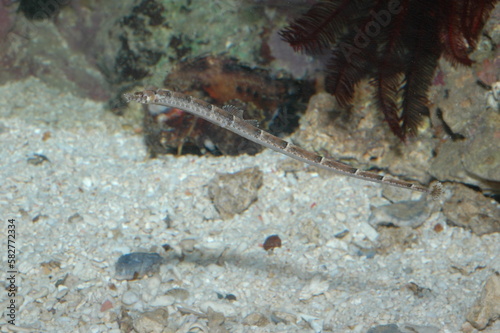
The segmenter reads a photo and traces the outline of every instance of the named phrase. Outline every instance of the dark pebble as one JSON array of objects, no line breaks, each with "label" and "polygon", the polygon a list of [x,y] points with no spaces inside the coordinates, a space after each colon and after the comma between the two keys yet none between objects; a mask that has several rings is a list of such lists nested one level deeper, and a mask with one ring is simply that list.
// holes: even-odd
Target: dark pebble
[{"label": "dark pebble", "polygon": [[159,254],[155,253],[149,253],[137,252],[123,255],[119,258],[115,266],[115,278],[118,280],[132,280],[139,279],[146,275],[150,275],[154,273],[159,271],[160,264],[162,263],[162,258]]}]

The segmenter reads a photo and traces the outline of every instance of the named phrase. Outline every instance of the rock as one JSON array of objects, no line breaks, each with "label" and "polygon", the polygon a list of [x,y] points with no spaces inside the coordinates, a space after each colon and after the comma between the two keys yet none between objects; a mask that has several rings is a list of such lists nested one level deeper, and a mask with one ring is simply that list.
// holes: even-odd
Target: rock
[{"label": "rock", "polygon": [[179,242],[179,245],[182,250],[183,253],[190,253],[194,252],[195,248],[195,246],[197,243],[198,242],[194,239],[190,238],[186,239],[184,239]]},{"label": "rock", "polygon": [[372,207],[369,222],[372,226],[377,227],[384,224],[385,226],[392,225],[398,227],[407,227],[416,228],[424,223],[429,215],[429,203],[425,200],[421,200],[417,201],[404,201],[378,207]]},{"label": "rock", "polygon": [[263,174],[257,167],[249,168],[239,172],[231,174],[220,174],[211,181],[208,188],[210,198],[223,219],[227,219],[246,210],[251,204],[257,200],[258,189],[262,186]]},{"label": "rock", "polygon": [[210,332],[215,333],[229,333],[229,332],[223,325],[225,321],[225,317],[222,313],[214,311],[211,307],[208,307],[207,311],[208,327]]},{"label": "rock", "polygon": [[[498,129],[500,125],[500,114],[492,108],[487,107],[488,102],[483,92],[474,84],[475,78],[471,75],[466,75],[467,68],[456,71],[449,71],[449,75],[456,75],[458,71],[469,82],[465,85],[472,87],[464,93],[464,89],[451,89],[449,97],[444,100],[433,100],[439,104],[442,110],[443,120],[450,129],[452,133],[462,135],[462,139],[455,139],[448,133],[448,139],[434,149],[437,154],[430,166],[429,171],[435,178],[441,181],[453,181],[475,185],[486,191],[495,191],[495,182],[500,181],[500,151],[498,144]],[[457,105],[461,107],[462,112],[455,112]]]},{"label": "rock", "polygon": [[307,300],[315,296],[322,294],[328,290],[329,286],[329,282],[321,279],[321,276],[317,275],[310,280],[308,284],[306,284],[300,292],[299,297],[300,300]]},{"label": "rock", "polygon": [[403,250],[410,247],[417,242],[419,237],[419,233],[413,229],[409,227],[396,228],[392,227],[380,227],[378,231],[380,236],[377,240],[377,251],[381,253],[387,253],[391,252],[395,249]]},{"label": "rock", "polygon": [[308,323],[309,325],[315,333],[319,333],[323,332],[324,323],[324,319],[319,318],[305,314],[301,314],[301,319]]},{"label": "rock", "polygon": [[134,329],[139,333],[162,333],[166,332],[165,328],[168,324],[168,311],[164,309],[157,309],[157,310],[141,314],[133,323]]},{"label": "rock", "polygon": [[228,302],[223,302],[208,301],[201,303],[199,307],[203,312],[208,313],[208,312],[211,307],[212,311],[213,311],[221,313],[225,317],[229,317],[236,316],[237,312],[235,308],[232,304]]},{"label": "rock", "polygon": [[447,219],[449,224],[469,229],[478,236],[491,233],[500,232],[500,211],[498,203],[463,185],[459,184],[450,185],[445,188],[452,193],[450,198],[446,200],[443,206],[443,212]]},{"label": "rock", "polygon": [[432,326],[405,324],[401,329],[403,333],[439,333],[440,329],[436,327]]},{"label": "rock", "polygon": [[275,324],[280,323],[280,322],[285,324],[286,325],[294,324],[294,326],[297,322],[297,316],[293,314],[281,311],[274,311],[271,315],[271,319]]},{"label": "rock", "polygon": [[381,325],[370,328],[366,333],[439,333],[439,328],[434,327],[432,326],[414,325],[408,324],[399,326],[395,324],[388,324],[386,325]]},{"label": "rock", "polygon": [[360,232],[366,236],[371,242],[375,242],[379,236],[379,234],[372,226],[365,222],[363,222],[359,224],[359,232]]},{"label": "rock", "polygon": [[264,250],[268,251],[271,250],[271,251],[275,249],[273,248],[279,248],[282,246],[282,242],[280,237],[277,235],[270,235],[272,236],[268,236],[264,242],[263,245]]},{"label": "rock", "polygon": [[255,326],[262,327],[266,326],[270,324],[270,320],[264,315],[261,313],[253,312],[245,317],[243,321],[243,324],[250,326]]},{"label": "rock", "polygon": [[471,138],[470,142],[468,143],[462,159],[463,165],[467,172],[485,181],[500,182],[500,148],[498,135],[500,126],[500,115],[496,112],[492,112],[487,114],[480,124],[475,136]]},{"label": "rock", "polygon": [[166,307],[175,303],[175,298],[171,296],[167,295],[160,295],[155,298],[150,302],[147,304],[153,307]]},{"label": "rock", "polygon": [[368,333],[403,333],[396,324],[389,324],[387,325],[381,325],[370,328],[367,332]]},{"label": "rock", "polygon": [[159,254],[155,253],[149,253],[137,252],[123,255],[119,258],[115,266],[115,279],[120,280],[132,280],[136,279],[141,278],[146,275],[150,275],[154,273],[159,271],[159,267],[162,262],[162,258]]},{"label": "rock", "polygon": [[473,306],[469,311],[466,317],[468,322],[470,322],[475,329],[482,330],[495,321],[500,318],[500,273],[497,272],[489,278],[482,289],[480,297],[478,298]]},{"label": "rock", "polygon": [[188,290],[181,288],[174,288],[167,291],[166,294],[174,298],[179,301],[183,301],[187,299],[188,298],[190,294]]},{"label": "rock", "polygon": [[107,300],[105,300],[102,304],[100,308],[100,312],[104,312],[108,310],[113,308],[113,303],[111,301]]},{"label": "rock", "polygon": [[139,300],[139,296],[135,293],[131,291],[126,291],[122,296],[122,302],[126,305],[130,305],[134,304]]},{"label": "rock", "polygon": [[452,181],[472,183],[478,183],[465,174],[461,159],[456,156],[461,156],[465,146],[465,142],[461,140],[459,141],[448,140],[443,142],[439,148],[439,154],[432,161],[429,172],[437,179],[441,181]]}]

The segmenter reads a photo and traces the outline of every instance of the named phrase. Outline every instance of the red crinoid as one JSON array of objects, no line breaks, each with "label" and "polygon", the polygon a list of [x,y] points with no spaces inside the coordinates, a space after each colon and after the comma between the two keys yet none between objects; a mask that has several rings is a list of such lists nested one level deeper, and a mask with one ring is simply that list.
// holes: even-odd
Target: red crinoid
[{"label": "red crinoid", "polygon": [[375,96],[378,108],[383,112],[390,128],[401,140],[416,133],[418,125],[423,115],[427,114],[427,92],[432,80],[439,59],[441,55],[454,64],[461,64],[470,66],[472,62],[468,55],[474,49],[485,22],[498,0],[330,0],[318,2],[305,14],[280,32],[282,36],[294,49],[316,54],[331,51],[331,58],[327,67],[326,90],[335,95],[341,105],[345,106],[351,102],[356,84],[364,78],[370,78],[375,88]]}]

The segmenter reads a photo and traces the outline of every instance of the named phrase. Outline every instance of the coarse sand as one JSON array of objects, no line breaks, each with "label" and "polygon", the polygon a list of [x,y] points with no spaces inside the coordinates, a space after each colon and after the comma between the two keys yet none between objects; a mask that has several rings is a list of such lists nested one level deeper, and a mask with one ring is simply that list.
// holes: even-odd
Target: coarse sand
[{"label": "coarse sand", "polygon": [[[55,90],[35,78],[0,87],[0,209],[2,221],[2,268],[7,276],[7,227],[9,219],[15,219],[15,277],[17,310],[14,320],[19,332],[123,332],[128,324],[143,332],[161,332],[162,320],[150,315],[159,309],[165,310],[163,332],[316,332],[365,332],[378,325],[396,324],[401,328],[414,327],[412,332],[459,332],[466,321],[466,314],[480,293],[485,280],[495,271],[500,271],[500,237],[499,233],[479,237],[464,229],[447,225],[437,202],[429,202],[430,214],[420,227],[412,230],[406,242],[376,251],[379,231],[368,223],[372,207],[390,204],[381,194],[384,186],[321,171],[301,165],[294,171],[283,168],[289,158],[268,150],[255,156],[223,157],[171,156],[149,159],[142,137],[125,118],[113,115],[104,105]],[[258,193],[258,200],[242,213],[223,221],[207,194],[207,184],[219,173],[232,173],[256,166],[263,172],[263,184]],[[166,260],[157,273],[131,281],[115,279],[115,264],[120,256],[132,252],[157,252]],[[261,247],[266,237],[277,234],[282,239],[282,247],[268,253]],[[3,311],[0,326],[2,332],[9,332],[7,312]],[[5,310],[10,301],[7,290],[0,293],[1,307]],[[500,332],[499,322],[483,332]],[[412,192],[412,199],[418,200],[423,194]]]}]

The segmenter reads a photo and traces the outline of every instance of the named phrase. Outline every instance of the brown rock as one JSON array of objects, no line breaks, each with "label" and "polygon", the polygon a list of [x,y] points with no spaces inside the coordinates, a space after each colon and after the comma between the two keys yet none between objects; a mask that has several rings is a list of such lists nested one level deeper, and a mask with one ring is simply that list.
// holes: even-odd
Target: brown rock
[{"label": "brown rock", "polygon": [[255,312],[248,315],[244,318],[243,322],[245,325],[262,327],[267,326],[270,322],[268,318],[264,315],[260,313]]},{"label": "brown rock", "polygon": [[469,321],[473,327],[481,331],[500,317],[500,273],[497,272],[488,279],[484,286],[480,296],[472,307],[467,315],[467,321]]},{"label": "brown rock", "polygon": [[209,195],[219,213],[223,219],[227,219],[246,210],[251,204],[257,200],[258,196],[258,189],[262,186],[263,174],[257,167],[249,168],[239,172],[231,174],[220,174],[211,181],[208,187]]},{"label": "brown rock", "polygon": [[164,309],[159,309],[149,312],[143,313],[134,320],[134,326],[135,330],[139,333],[162,333],[167,332],[166,328],[168,324],[168,311]]},{"label": "brown rock", "polygon": [[484,196],[480,193],[460,184],[456,184],[446,187],[453,195],[443,204],[443,212],[447,219],[449,224],[471,229],[472,232],[480,236],[486,234],[500,232],[500,212],[499,205],[495,201]]}]

